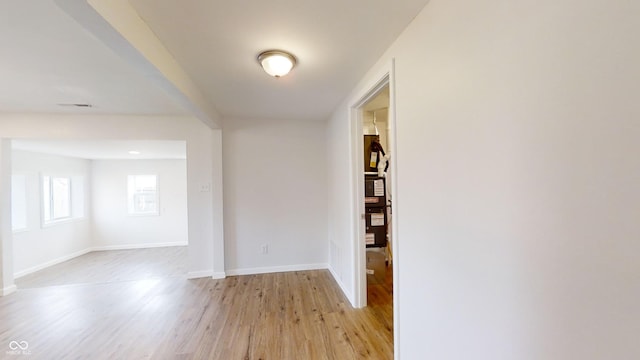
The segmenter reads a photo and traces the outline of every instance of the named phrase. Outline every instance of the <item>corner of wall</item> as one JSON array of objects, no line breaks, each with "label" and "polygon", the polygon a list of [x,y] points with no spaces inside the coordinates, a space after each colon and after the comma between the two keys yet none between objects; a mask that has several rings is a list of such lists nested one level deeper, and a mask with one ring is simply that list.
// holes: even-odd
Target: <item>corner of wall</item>
[{"label": "corner of wall", "polygon": [[331,264],[330,265],[329,263],[328,268],[329,271],[340,288],[349,301],[352,307],[357,307],[357,306],[353,292],[349,291],[340,278]]},{"label": "corner of wall", "polygon": [[0,296],[6,296],[16,292],[17,288],[15,284],[14,284],[4,288],[0,291]]}]

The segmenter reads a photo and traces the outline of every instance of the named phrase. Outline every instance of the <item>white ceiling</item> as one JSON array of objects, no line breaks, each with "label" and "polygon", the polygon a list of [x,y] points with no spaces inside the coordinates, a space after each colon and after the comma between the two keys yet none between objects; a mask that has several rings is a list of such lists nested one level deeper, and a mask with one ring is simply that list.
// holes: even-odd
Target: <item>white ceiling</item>
[{"label": "white ceiling", "polygon": [[[325,120],[358,81],[424,6],[429,0],[324,0],[224,1],[128,0],[133,7],[182,68],[223,118],[243,117],[306,120]],[[167,94],[124,55],[104,38],[99,39],[87,24],[67,14],[51,0],[23,1],[0,0],[0,112],[52,112],[138,114],[185,114],[183,100]],[[290,51],[298,58],[299,64],[290,75],[280,79],[271,78],[260,69],[255,57],[260,51],[277,47]],[[60,103],[91,103],[93,108],[59,107]],[[86,0],[54,0],[74,7],[86,4]]]},{"label": "white ceiling", "polygon": [[[66,14],[50,0],[30,0],[26,1],[0,0],[0,112],[50,112],[132,114],[185,114],[184,110],[149,80],[142,76]],[[60,107],[56,104],[91,103],[93,108]]]},{"label": "white ceiling", "polygon": [[[182,141],[148,140],[148,141],[137,140],[133,141],[125,140],[106,140],[98,141],[76,140],[12,140],[12,149],[43,153],[85,159],[100,160],[98,159],[186,159],[186,143]],[[127,153],[132,150],[141,152],[138,156]]]},{"label": "white ceiling", "polygon": [[[297,0],[251,1],[243,0],[225,1],[130,0],[131,4],[224,117],[249,117],[306,120],[325,120],[359,80],[425,5],[428,0],[341,0],[305,1]],[[260,52],[272,48],[283,49],[292,52],[298,59],[298,65],[288,76],[278,79],[270,77],[263,72],[255,59]]]}]

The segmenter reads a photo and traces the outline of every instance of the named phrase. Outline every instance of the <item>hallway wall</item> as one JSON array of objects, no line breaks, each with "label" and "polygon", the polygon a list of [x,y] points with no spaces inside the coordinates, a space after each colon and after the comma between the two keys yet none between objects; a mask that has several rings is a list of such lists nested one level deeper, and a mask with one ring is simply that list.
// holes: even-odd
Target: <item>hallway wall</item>
[{"label": "hallway wall", "polygon": [[640,161],[640,101],[640,47],[635,35],[640,32],[639,3],[626,1],[507,1],[432,0],[335,112],[329,124],[329,239],[341,252],[329,260],[348,290],[354,289],[351,280],[350,163],[343,155],[349,151],[349,108],[388,64],[395,58],[397,137],[396,167],[398,192],[394,205],[400,247],[395,250],[399,282],[395,293],[398,307],[396,352],[404,359],[554,359],[628,359],[640,357],[638,341],[640,252]]}]

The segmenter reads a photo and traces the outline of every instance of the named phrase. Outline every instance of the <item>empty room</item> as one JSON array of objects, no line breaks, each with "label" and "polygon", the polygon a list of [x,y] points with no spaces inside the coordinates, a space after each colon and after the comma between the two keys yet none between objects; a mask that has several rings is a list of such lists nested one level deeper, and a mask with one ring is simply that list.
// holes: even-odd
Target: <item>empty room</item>
[{"label": "empty room", "polygon": [[[640,3],[626,0],[495,0],[295,1],[59,0],[13,1],[0,2],[0,358],[69,359],[290,359],[594,360],[640,359],[640,219],[640,42]],[[179,153],[155,151],[142,143],[179,144]]]},{"label": "empty room", "polygon": [[49,141],[17,140],[12,142],[12,217],[14,278],[19,289],[71,284],[99,283],[150,278],[167,275],[187,277],[187,243],[186,151],[184,142],[136,141]]}]

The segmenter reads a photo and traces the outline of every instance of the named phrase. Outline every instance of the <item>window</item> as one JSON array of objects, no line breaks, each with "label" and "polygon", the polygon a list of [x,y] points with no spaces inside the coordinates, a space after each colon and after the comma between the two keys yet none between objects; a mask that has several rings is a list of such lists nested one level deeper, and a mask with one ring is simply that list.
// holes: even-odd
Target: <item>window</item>
[{"label": "window", "polygon": [[27,228],[27,213],[26,180],[26,175],[12,175],[11,179],[11,209],[12,229],[14,232],[26,230]]},{"label": "window", "polygon": [[54,176],[43,176],[42,180],[43,188],[43,224],[48,224],[61,221],[84,217],[84,178],[81,176],[70,177]]},{"label": "window", "polygon": [[64,219],[71,217],[71,179],[67,177],[61,177],[43,176],[43,206],[45,223],[51,222]]},{"label": "window", "polygon": [[128,207],[130,215],[159,215],[157,183],[157,175],[128,175]]}]

